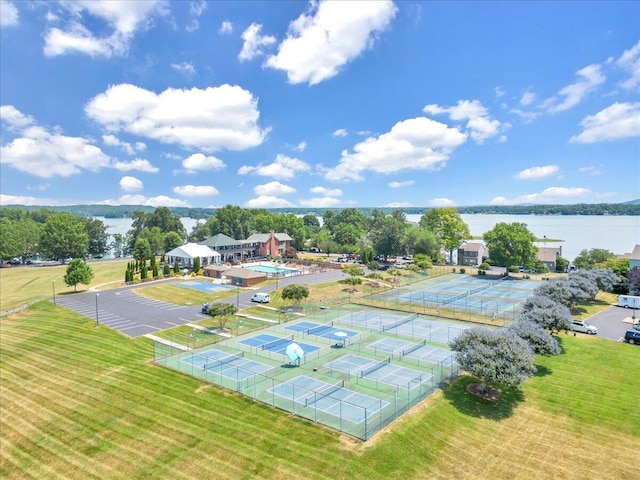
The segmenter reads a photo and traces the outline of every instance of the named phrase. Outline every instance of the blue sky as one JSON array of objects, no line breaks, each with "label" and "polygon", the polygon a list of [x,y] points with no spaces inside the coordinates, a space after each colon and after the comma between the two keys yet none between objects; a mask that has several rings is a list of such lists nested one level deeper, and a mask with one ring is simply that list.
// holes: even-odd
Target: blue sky
[{"label": "blue sky", "polygon": [[311,2],[85,1],[41,2],[0,0],[0,180],[1,204],[65,205],[90,203],[206,207],[234,204],[244,207],[404,207],[622,202],[640,198],[640,2],[505,2],[317,1]]}]

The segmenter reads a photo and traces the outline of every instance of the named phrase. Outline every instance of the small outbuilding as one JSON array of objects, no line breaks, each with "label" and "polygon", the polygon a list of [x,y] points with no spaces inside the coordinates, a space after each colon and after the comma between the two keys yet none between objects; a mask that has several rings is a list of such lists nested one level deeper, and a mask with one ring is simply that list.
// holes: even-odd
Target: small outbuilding
[{"label": "small outbuilding", "polygon": [[221,279],[225,276],[226,283],[242,287],[250,287],[263,282],[266,281],[267,277],[265,273],[237,267],[230,267],[219,265],[212,265],[204,268],[204,275],[211,278]]}]

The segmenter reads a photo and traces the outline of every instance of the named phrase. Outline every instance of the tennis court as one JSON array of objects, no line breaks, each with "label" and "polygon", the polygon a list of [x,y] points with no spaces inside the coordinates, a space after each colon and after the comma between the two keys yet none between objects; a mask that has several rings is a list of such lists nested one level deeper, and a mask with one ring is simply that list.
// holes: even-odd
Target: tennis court
[{"label": "tennis court", "polygon": [[381,301],[383,305],[396,303],[404,309],[408,306],[410,310],[421,309],[425,312],[429,309],[440,311],[450,311],[455,318],[457,313],[464,312],[475,315],[487,316],[495,319],[499,316],[504,322],[515,317],[517,310],[539,284],[538,282],[508,277],[501,278],[451,274],[434,278],[415,283],[410,286],[373,294],[367,298],[377,303]]},{"label": "tennis court", "polygon": [[301,375],[273,387],[270,391],[279,396],[293,401],[305,407],[312,407],[318,412],[345,419],[354,423],[362,423],[379,412],[388,405],[388,402],[344,388],[344,380],[333,385],[304,375]]},{"label": "tennis court", "polygon": [[432,375],[423,373],[409,368],[392,365],[390,364],[391,358],[389,357],[383,361],[373,360],[369,358],[351,354],[347,354],[327,364],[332,369],[344,371],[352,375],[356,375],[401,388],[413,388],[431,379]]},{"label": "tennis court", "polygon": [[[257,350],[268,351],[284,355],[288,345],[294,342],[294,338],[293,335],[285,338],[267,334],[260,334],[239,341],[241,344],[253,347]],[[305,354],[310,354],[320,349],[322,347],[296,341],[296,342],[303,350]]]},{"label": "tennis court", "polygon": [[192,289],[205,292],[214,292],[222,290],[235,289],[235,286],[225,285],[215,283],[211,282],[193,281],[186,282],[181,282],[174,284],[180,287]]},{"label": "tennis court", "polygon": [[408,322],[417,317],[417,314],[402,314],[384,313],[379,310],[360,310],[362,311],[353,312],[335,319],[334,324],[338,323],[363,327],[364,328],[385,331],[389,330],[404,322]]},{"label": "tennis court", "polygon": [[273,367],[262,363],[251,360],[245,358],[242,351],[231,354],[215,349],[211,349],[203,352],[191,353],[183,356],[180,361],[195,368],[208,372],[212,372],[220,375],[237,382],[243,380],[256,374],[261,374],[273,368]]},{"label": "tennis court", "polygon": [[306,321],[296,323],[286,326],[285,329],[296,332],[300,332],[306,335],[312,335],[318,337],[323,337],[335,342],[339,342],[343,345],[347,345],[346,340],[360,335],[360,333],[356,331],[348,330],[335,327],[333,322],[326,324],[322,324]]}]

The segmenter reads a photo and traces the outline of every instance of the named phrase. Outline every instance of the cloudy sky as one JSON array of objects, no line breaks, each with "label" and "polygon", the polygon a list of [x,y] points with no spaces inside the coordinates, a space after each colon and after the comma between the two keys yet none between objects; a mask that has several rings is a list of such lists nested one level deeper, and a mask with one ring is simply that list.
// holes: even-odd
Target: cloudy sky
[{"label": "cloudy sky", "polygon": [[54,205],[89,203],[211,207],[233,204],[245,207],[404,207],[622,202],[640,198],[640,3],[628,1],[514,2],[313,1],[307,2],[75,0],[34,2],[0,0],[0,204]]}]

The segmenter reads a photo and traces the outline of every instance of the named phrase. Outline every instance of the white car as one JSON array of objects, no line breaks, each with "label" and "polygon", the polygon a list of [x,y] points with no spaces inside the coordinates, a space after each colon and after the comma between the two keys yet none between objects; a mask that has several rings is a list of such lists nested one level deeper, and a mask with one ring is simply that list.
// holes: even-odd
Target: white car
[{"label": "white car", "polygon": [[406,266],[404,264],[400,262],[396,262],[393,266],[394,266],[394,268],[398,269],[402,269]]},{"label": "white car", "polygon": [[596,335],[598,331],[597,327],[591,325],[585,321],[572,321],[572,330],[575,332],[588,333],[586,334]]},{"label": "white car", "polygon": [[270,301],[270,294],[268,293],[264,293],[261,292],[254,294],[251,299],[252,302],[265,303],[269,303]]}]

